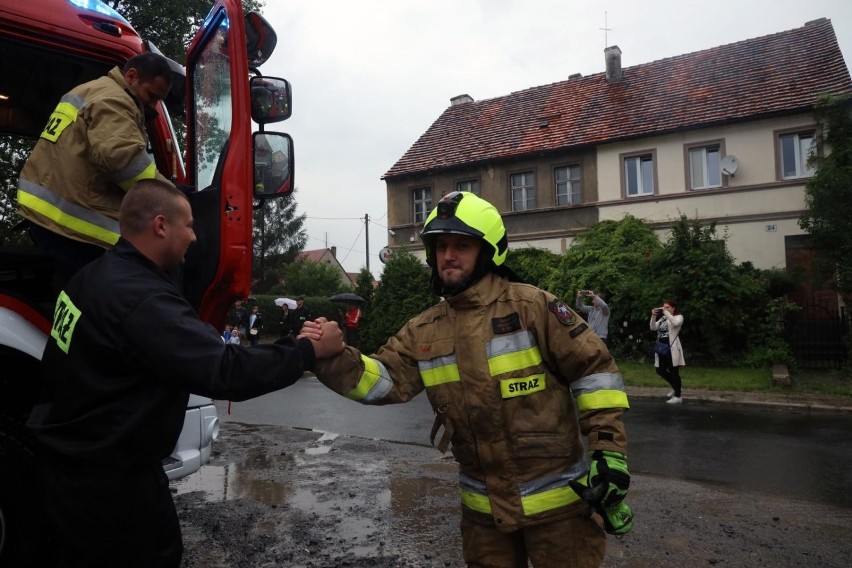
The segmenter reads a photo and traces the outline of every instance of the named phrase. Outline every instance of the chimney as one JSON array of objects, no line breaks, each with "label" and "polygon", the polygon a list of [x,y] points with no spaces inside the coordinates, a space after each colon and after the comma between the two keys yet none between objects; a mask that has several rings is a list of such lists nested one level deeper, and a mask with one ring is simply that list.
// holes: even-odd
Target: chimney
[{"label": "chimney", "polygon": [[605,49],[606,81],[609,83],[620,81],[622,77],[621,56],[621,50],[616,46],[612,46]]},{"label": "chimney", "polygon": [[332,256],[336,258],[336,246],[331,246],[330,249]]},{"label": "chimney", "polygon": [[473,98],[467,94],[464,94],[451,98],[451,106],[456,106],[461,104],[473,102]]}]

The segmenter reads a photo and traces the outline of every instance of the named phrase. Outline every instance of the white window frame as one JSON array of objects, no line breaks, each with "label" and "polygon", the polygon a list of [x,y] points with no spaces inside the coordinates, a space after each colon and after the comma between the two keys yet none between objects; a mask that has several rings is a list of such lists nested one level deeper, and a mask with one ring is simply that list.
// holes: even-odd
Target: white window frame
[{"label": "white window frame", "polygon": [[421,187],[412,190],[413,206],[413,217],[415,223],[421,223],[425,221],[432,209],[432,187]]},{"label": "white window frame", "polygon": [[[567,165],[554,168],[555,200],[557,206],[574,205],[582,203],[582,167],[578,164]],[[560,179],[560,172],[564,171],[567,175],[562,179]]]},{"label": "white window frame", "polygon": [[[646,196],[655,194],[655,187],[654,156],[651,152],[626,156],[623,158],[624,170],[624,180],[625,196],[629,198]],[[635,177],[636,183],[636,188],[630,188],[631,174],[631,169]],[[645,176],[649,176],[647,180]]]},{"label": "white window frame", "polygon": [[480,195],[479,180],[477,179],[469,179],[457,182],[456,183],[456,191],[463,191],[472,193],[478,196]]},{"label": "white window frame", "polygon": [[536,205],[535,190],[535,176],[533,171],[510,174],[510,193],[513,211],[525,211],[535,209]]},{"label": "white window frame", "polygon": [[721,159],[722,149],[719,143],[700,146],[696,146],[688,148],[687,157],[690,189],[695,190],[718,188],[723,186],[723,181],[721,169]]},{"label": "white window frame", "polygon": [[[816,152],[816,133],[812,130],[804,130],[797,132],[786,132],[778,135],[778,151],[781,179],[793,179],[811,177],[815,174],[816,170],[807,163],[810,156]],[[792,143],[787,149],[793,155],[785,154],[785,140]],[[792,164],[788,163],[792,159]]]}]

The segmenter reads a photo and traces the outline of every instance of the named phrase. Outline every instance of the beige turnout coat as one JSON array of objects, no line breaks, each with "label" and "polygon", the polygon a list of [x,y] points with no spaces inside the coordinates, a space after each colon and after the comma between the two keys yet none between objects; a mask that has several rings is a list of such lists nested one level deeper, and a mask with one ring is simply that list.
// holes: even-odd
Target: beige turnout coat
[{"label": "beige turnout coat", "polygon": [[[683,315],[672,315],[664,312],[666,321],[668,322],[668,332],[673,366],[685,366],[685,361],[683,348],[679,336],[684,319]],[[659,333],[659,327],[664,319],[657,320],[653,314],[650,320],[650,329]],[[659,367],[659,356],[655,354],[655,367]]]},{"label": "beige turnout coat", "polygon": [[105,76],[78,86],[63,96],[41,134],[20,175],[18,190],[18,214],[29,221],[69,238],[109,248],[118,240],[118,211],[125,192],[139,179],[165,178],[158,173],[152,156],[147,151],[147,138],[142,104],[129,88],[119,68],[115,67]]},{"label": "beige turnout coat", "polygon": [[374,355],[367,356],[350,347],[333,359],[317,362],[315,373],[324,384],[341,394],[365,404],[405,403],[424,389],[437,416],[432,440],[443,452],[450,443],[459,468],[463,514],[507,531],[583,513],[585,506],[569,486],[569,480],[584,480],[589,466],[586,449],[626,452],[626,433],[620,417],[629,405],[615,361],[598,337],[578,315],[555,296],[530,285],[513,283],[490,273],[465,292],[441,302],[412,319]]}]

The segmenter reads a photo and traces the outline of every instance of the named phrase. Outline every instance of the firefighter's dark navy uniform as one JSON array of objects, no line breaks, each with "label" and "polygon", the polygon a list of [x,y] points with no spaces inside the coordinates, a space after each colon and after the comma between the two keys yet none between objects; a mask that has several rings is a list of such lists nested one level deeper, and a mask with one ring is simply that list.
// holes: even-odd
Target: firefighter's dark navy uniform
[{"label": "firefighter's dark navy uniform", "polygon": [[[122,238],[115,248],[84,268],[67,285],[57,300],[53,328],[42,361],[44,392],[27,422],[41,446],[45,493],[49,512],[80,521],[67,527],[66,542],[92,543],[93,539],[125,541],[124,549],[135,551],[126,558],[98,558],[95,550],[79,551],[99,566],[178,566],[182,539],[162,462],[173,450],[183,425],[189,392],[218,399],[243,400],[291,385],[315,363],[311,341],[283,338],[276,343],[249,348],[224,344],[217,329],[201,321],[169,276]],[[103,527],[97,524],[105,511],[114,511],[114,521]],[[86,512],[96,509],[98,514],[90,518]]]}]

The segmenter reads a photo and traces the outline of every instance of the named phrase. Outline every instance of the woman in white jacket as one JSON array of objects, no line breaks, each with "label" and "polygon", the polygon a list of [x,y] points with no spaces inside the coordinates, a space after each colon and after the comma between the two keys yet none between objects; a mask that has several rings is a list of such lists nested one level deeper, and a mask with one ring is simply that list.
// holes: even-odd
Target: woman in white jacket
[{"label": "woman in white jacket", "polygon": [[670,352],[666,355],[655,354],[655,365],[657,374],[670,384],[672,389],[668,394],[667,404],[682,404],[682,394],[681,389],[682,383],[678,367],[685,366],[684,354],[679,335],[685,318],[678,312],[676,301],[666,299],[662,308],[654,308],[651,314],[650,329],[657,332],[657,342],[668,345]]}]

